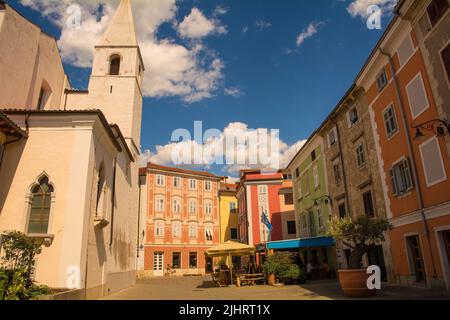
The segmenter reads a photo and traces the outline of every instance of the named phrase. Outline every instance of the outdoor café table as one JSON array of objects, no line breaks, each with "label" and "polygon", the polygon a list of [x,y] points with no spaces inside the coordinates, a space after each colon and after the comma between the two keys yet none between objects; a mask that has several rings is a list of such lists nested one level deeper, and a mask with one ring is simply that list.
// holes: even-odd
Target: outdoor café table
[{"label": "outdoor caf\u00e9 table", "polygon": [[245,283],[253,285],[255,285],[257,281],[265,280],[265,278],[264,274],[242,274],[237,277],[237,286],[241,286],[241,283]]}]

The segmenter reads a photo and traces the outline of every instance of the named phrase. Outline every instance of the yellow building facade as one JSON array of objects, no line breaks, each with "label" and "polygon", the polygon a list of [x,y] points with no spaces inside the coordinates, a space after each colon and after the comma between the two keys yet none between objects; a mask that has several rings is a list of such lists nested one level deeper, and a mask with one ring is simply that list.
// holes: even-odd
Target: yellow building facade
[{"label": "yellow building facade", "polygon": [[229,241],[238,241],[239,237],[238,230],[238,204],[236,194],[237,189],[235,184],[230,184],[222,183],[221,182],[219,192],[220,218],[220,242],[223,243]]}]

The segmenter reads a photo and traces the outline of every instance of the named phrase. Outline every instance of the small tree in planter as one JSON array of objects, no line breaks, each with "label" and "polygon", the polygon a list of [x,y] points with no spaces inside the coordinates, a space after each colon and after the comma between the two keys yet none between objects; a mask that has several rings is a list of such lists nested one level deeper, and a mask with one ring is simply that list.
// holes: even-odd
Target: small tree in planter
[{"label": "small tree in planter", "polygon": [[[353,220],[349,217],[342,219],[336,217],[332,219],[329,229],[329,235],[342,242],[351,249],[349,268],[352,271],[339,270],[339,277],[342,287],[347,294],[353,296],[364,296],[374,292],[367,292],[367,284],[366,286],[367,275],[365,269],[361,269],[363,256],[369,252],[377,243],[385,241],[384,232],[391,228],[390,223],[383,219],[368,218],[364,215]],[[353,279],[348,279],[355,284],[355,276],[359,277],[360,283],[358,288],[353,288],[347,286],[350,284],[346,281],[347,275],[352,275]]]},{"label": "small tree in planter", "polygon": [[276,277],[281,279],[290,281],[292,279],[296,280],[300,278],[301,274],[299,267],[297,265],[293,264],[291,256],[289,253],[281,252],[276,252],[276,253],[268,257],[264,263],[262,267],[264,272],[268,274],[268,285],[274,285],[276,281]]},{"label": "small tree in planter", "polygon": [[279,277],[281,281],[287,285],[292,284],[296,282],[304,282],[305,277],[304,273],[300,268],[299,266],[295,264],[290,264],[292,265],[289,265],[288,269],[281,273]]},{"label": "small tree in planter", "polygon": [[33,239],[29,238],[21,232],[14,231],[6,233],[2,237],[2,256],[0,260],[0,300],[31,300],[40,295],[50,293],[50,289],[45,286],[39,286],[34,283],[31,274],[35,262],[35,258],[41,251],[41,244],[36,243]]}]

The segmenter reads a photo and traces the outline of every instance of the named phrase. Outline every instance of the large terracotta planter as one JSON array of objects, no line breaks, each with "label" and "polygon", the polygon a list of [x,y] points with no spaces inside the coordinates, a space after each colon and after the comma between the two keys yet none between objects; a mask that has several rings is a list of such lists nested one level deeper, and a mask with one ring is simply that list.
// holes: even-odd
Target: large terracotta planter
[{"label": "large terracotta planter", "polygon": [[276,278],[275,274],[271,273],[269,273],[268,276],[268,285],[274,286],[276,283]]},{"label": "large terracotta planter", "polygon": [[368,297],[376,295],[376,290],[369,290],[367,287],[367,280],[370,275],[368,274],[366,269],[359,269],[355,270],[338,270],[339,276],[339,280],[341,287],[345,294],[349,297]]}]

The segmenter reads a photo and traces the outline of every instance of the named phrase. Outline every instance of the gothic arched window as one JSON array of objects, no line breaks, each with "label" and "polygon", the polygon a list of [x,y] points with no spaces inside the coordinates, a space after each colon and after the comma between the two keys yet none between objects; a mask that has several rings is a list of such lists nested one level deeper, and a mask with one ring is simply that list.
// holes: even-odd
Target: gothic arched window
[{"label": "gothic arched window", "polygon": [[110,57],[110,75],[119,75],[120,71],[121,57],[118,55],[114,55]]},{"label": "gothic arched window", "polygon": [[53,186],[49,182],[48,176],[44,176],[38,180],[38,184],[34,186],[31,191],[31,206],[28,225],[28,234],[47,234],[48,232],[49,221],[51,204],[51,197],[54,190]]}]

